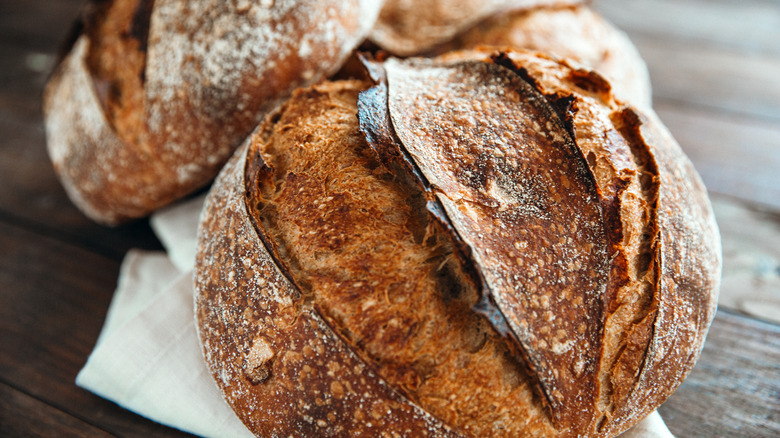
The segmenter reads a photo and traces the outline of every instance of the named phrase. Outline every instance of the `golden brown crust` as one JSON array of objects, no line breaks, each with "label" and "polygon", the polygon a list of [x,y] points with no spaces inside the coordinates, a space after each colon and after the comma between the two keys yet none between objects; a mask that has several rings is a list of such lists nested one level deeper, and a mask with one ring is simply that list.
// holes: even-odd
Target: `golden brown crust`
[{"label": "golden brown crust", "polygon": [[649,74],[645,64],[638,52],[626,35],[585,4],[571,5],[547,5],[494,15],[455,37],[452,41],[436,49],[439,54],[452,50],[470,49],[482,46],[509,47],[537,51],[576,61],[586,68],[597,71],[608,79],[618,97],[642,108],[651,108],[651,91]]},{"label": "golden brown crust", "polygon": [[369,37],[374,43],[397,56],[406,56],[419,55],[449,40],[484,19],[500,13],[512,10],[526,10],[535,8],[582,3],[582,0],[385,0],[378,19]]},{"label": "golden brown crust", "polygon": [[114,127],[119,137],[131,144],[148,144],[146,125],[143,119],[143,83],[146,64],[146,51],[150,20],[154,4],[154,0],[129,0],[116,2],[107,2],[95,5],[94,15],[86,21],[85,34],[90,42],[85,61],[87,68],[93,79],[95,89],[104,109],[109,125]]},{"label": "golden brown crust", "polygon": [[[713,315],[720,265],[717,231],[704,190],[690,164],[657,119],[622,105],[602,77],[544,55],[522,52],[473,51],[451,54],[433,61],[411,60],[369,65],[376,87],[360,82],[325,83],[299,92],[259,129],[223,173],[209,196],[201,227],[196,282],[198,324],[207,361],[227,399],[253,431],[262,435],[372,433],[378,430],[405,435],[538,436],[616,436],[661,404],[691,369]],[[359,404],[396,409],[365,424],[354,412],[367,413]],[[349,385],[365,385],[352,400],[341,399]]]},{"label": "golden brown crust", "polygon": [[[718,289],[720,284],[721,256],[720,236],[705,188],[697,172],[666,129],[653,113],[631,115],[638,135],[645,142],[654,146],[652,151],[659,168],[657,214],[658,225],[656,258],[659,278],[653,304],[654,318],[652,325],[652,337],[646,352],[642,369],[627,401],[615,414],[615,425],[625,422],[633,424],[632,417],[650,412],[649,406],[660,405],[692,369],[704,343],[707,331],[716,311]],[[622,431],[613,426],[615,432]]]},{"label": "golden brown crust", "polygon": [[[199,233],[200,249],[195,284],[199,293],[196,298],[198,327],[207,362],[228,401],[250,429],[261,436],[409,436],[425,431],[429,436],[459,436],[410,402],[389,386],[349,348],[344,339],[334,332],[320,310],[309,304],[295,284],[288,281],[275,258],[263,242],[269,236],[261,236],[263,228],[255,226],[247,212],[244,169],[251,175],[264,174],[262,156],[247,156],[253,143],[248,141],[217,179],[207,201]],[[348,83],[344,88],[353,90],[360,84]],[[260,131],[254,141],[260,141],[264,131]]]},{"label": "golden brown crust", "polygon": [[[527,433],[513,419],[520,415],[532,418],[540,430],[551,427],[545,416],[540,414],[541,404],[531,402],[531,382],[503,338],[472,308],[479,300],[473,285],[463,282],[465,274],[455,266],[452,244],[420,207],[424,203],[423,194],[379,163],[357,128],[357,92],[367,85],[351,90],[342,84],[326,84],[298,92],[251,145],[250,156],[262,154],[263,172],[256,172],[257,159],[248,160],[247,195],[251,217],[259,219],[257,224],[287,275],[297,283],[303,294],[357,353],[376,369],[379,375],[426,411],[454,427],[479,436]],[[497,408],[486,410],[485,404],[496,404]]]},{"label": "golden brown crust", "polygon": [[[44,110],[46,118],[47,145],[50,157],[61,181],[73,202],[88,216],[103,223],[114,224],[130,217],[139,217],[145,215],[150,205],[159,205],[170,200],[161,199],[154,188],[156,180],[168,178],[150,160],[148,156],[139,153],[124,141],[111,126],[104,112],[98,95],[94,90],[92,78],[85,67],[85,59],[89,44],[85,36],[81,36],[52,77],[44,95]],[[120,175],[132,175],[125,178]]]},{"label": "golden brown crust", "polygon": [[489,294],[507,321],[554,412],[558,428],[580,430],[593,421],[585,414],[599,394],[591,389],[595,385],[602,327],[600,291],[606,288],[608,265],[605,234],[593,177],[554,110],[538,92],[510,70],[493,63],[468,63],[445,65],[421,62],[403,63],[391,60],[383,64],[389,86],[389,114],[403,151],[418,168],[429,193],[441,203],[452,226],[468,246]]},{"label": "golden brown crust", "polygon": [[54,165],[75,203],[93,219],[108,224],[144,215],[200,187],[210,181],[237,146],[261,118],[297,86],[316,81],[334,72],[368,31],[379,9],[378,0],[303,2],[295,0],[221,2],[170,0],[111,1],[103,3],[85,25],[85,32],[52,77],[44,97],[47,137]]}]

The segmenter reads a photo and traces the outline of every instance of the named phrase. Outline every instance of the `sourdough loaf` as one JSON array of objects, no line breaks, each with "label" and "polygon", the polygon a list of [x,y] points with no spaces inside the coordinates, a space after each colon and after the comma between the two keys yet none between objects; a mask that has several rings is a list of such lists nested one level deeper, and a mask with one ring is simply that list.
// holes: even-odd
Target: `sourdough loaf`
[{"label": "sourdough loaf", "polygon": [[195,277],[197,325],[206,361],[226,399],[246,425],[259,436],[613,436],[631,427],[665,400],[693,367],[714,313],[720,269],[719,237],[704,187],[692,166],[654,114],[639,111],[615,99],[607,82],[599,75],[539,53],[483,50],[448,54],[433,60],[366,62],[372,81],[325,82],[299,91],[256,130],[221,173],[209,195],[201,220]]},{"label": "sourdough loaf", "polygon": [[379,9],[380,0],[329,0],[313,2],[294,0],[239,0],[219,2],[204,0],[114,0],[90,2],[74,45],[56,69],[45,90],[44,109],[48,149],[56,171],[74,203],[93,219],[109,225],[144,215],[203,186],[214,177],[226,160],[267,111],[272,109],[297,86],[317,81],[334,72],[370,29]]}]

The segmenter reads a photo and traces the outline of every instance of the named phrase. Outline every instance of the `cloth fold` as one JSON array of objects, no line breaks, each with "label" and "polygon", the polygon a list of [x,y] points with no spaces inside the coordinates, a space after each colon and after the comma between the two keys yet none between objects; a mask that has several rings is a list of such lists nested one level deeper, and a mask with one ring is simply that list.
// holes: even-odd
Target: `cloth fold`
[{"label": "cloth fold", "polygon": [[181,273],[168,261],[164,253],[147,253],[132,249],[124,260],[120,281],[103,330],[96,346],[76,380],[78,385],[152,420],[198,435],[212,437],[248,437],[252,436],[222,398],[207,369],[201,354],[194,323],[191,272]]},{"label": "cloth fold", "polygon": [[[197,221],[204,198],[199,197],[162,211],[152,218],[152,225],[168,253],[131,250],[123,262],[117,288],[96,346],[76,380],[77,385],[157,422],[204,437],[248,437],[252,436],[224,400],[211,377],[201,353],[193,316],[192,268],[194,264]],[[655,412],[621,436],[625,438],[667,438],[672,437],[660,416]]]}]

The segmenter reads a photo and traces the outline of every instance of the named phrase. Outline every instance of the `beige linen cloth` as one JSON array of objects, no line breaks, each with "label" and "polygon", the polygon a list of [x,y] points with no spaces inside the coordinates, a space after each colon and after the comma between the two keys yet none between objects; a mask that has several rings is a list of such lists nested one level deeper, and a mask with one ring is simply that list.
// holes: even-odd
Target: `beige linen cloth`
[{"label": "beige linen cloth", "polygon": [[[123,262],[116,291],[103,328],[96,345],[86,364],[77,377],[77,385],[154,421],[204,437],[252,437],[222,398],[205,365],[194,325],[192,280],[197,222],[203,198],[197,198],[156,213],[151,224],[168,253],[131,250]],[[621,437],[627,438],[665,438],[672,437],[660,416],[655,412]]]}]

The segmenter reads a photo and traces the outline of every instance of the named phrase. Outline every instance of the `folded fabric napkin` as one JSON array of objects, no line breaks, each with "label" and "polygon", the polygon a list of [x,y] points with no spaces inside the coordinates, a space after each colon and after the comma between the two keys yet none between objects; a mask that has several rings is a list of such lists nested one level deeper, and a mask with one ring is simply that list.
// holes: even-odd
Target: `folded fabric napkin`
[{"label": "folded fabric napkin", "polygon": [[209,437],[253,437],[222,398],[207,369],[201,353],[193,318],[192,268],[194,260],[197,219],[203,199],[199,198],[160,212],[151,222],[168,253],[131,250],[122,264],[117,288],[96,346],[76,380],[77,385],[150,419],[194,434]]},{"label": "folded fabric napkin", "polygon": [[126,257],[120,277],[120,282],[99,340],[87,363],[77,377],[76,384],[131,410],[161,423],[203,436],[248,437],[253,436],[237,418],[221,396],[208,371],[201,355],[194,324],[191,273],[181,273],[171,264],[163,253],[147,253],[133,250]]},{"label": "folded fabric napkin", "polygon": [[[201,352],[194,323],[192,279],[197,221],[203,200],[202,196],[163,211],[153,216],[152,225],[168,253],[131,250],[123,262],[117,288],[98,342],[76,381],[77,385],[157,422],[205,437],[247,437],[252,436],[222,398],[206,367]],[[655,412],[622,436],[628,438],[665,438],[672,437],[660,416]]]}]

